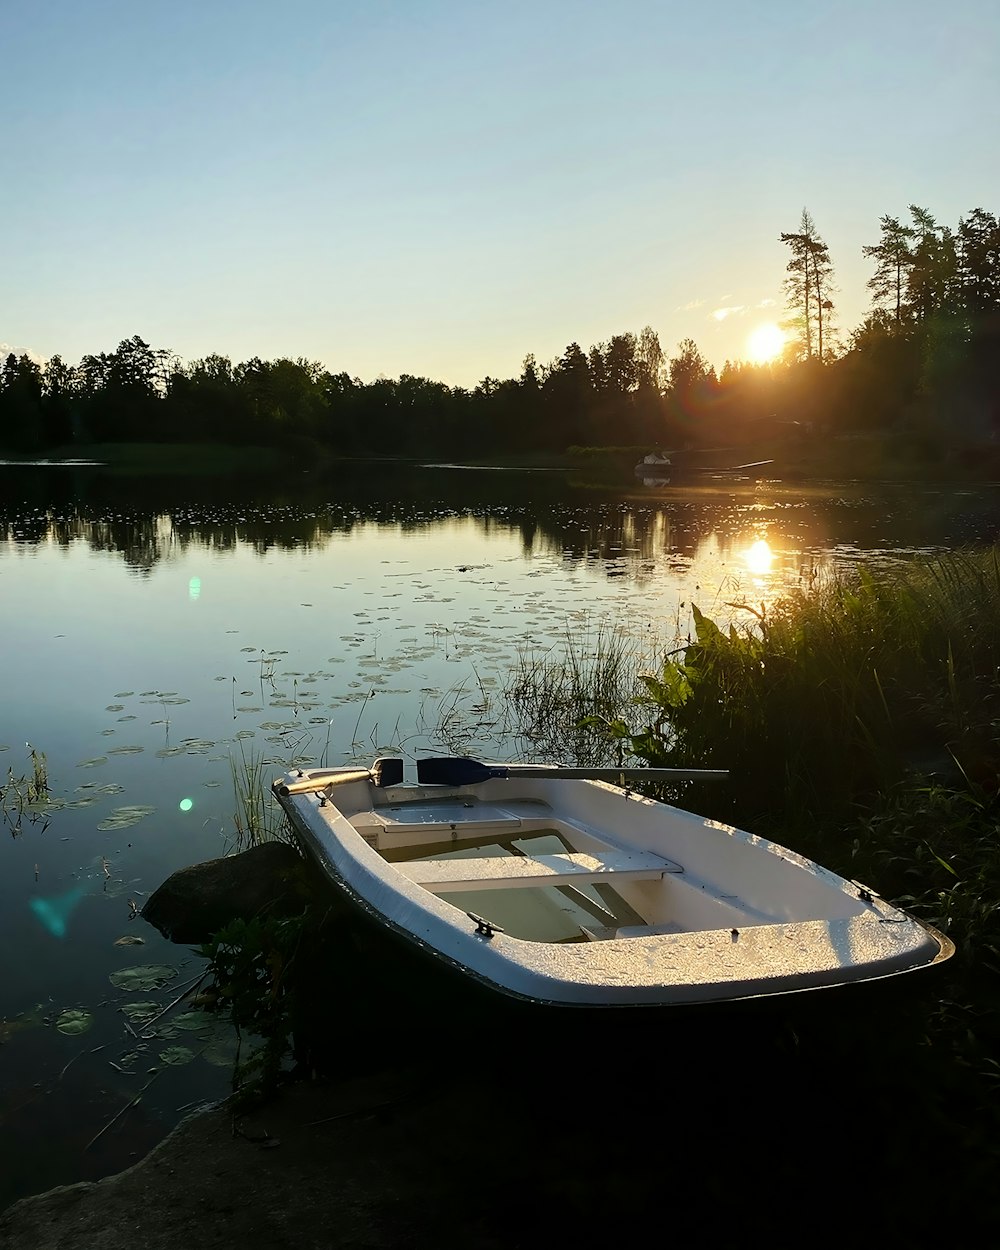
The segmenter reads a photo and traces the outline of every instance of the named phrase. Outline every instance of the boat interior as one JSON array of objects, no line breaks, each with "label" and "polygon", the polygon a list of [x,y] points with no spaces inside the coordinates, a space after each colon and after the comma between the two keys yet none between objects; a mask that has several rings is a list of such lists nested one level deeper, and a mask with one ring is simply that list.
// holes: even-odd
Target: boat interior
[{"label": "boat interior", "polygon": [[[753,867],[746,889],[712,871],[713,858],[693,855],[691,838],[678,837],[675,852],[668,824],[652,850],[616,841],[614,836],[537,799],[491,802],[458,791],[446,797],[394,797],[390,790],[370,809],[345,814],[367,843],[406,878],[490,928],[524,940],[551,943],[593,942],[855,915],[866,909],[863,901],[842,891],[838,880],[822,881],[780,856],[752,851]],[[746,847],[730,848],[738,861]]]}]

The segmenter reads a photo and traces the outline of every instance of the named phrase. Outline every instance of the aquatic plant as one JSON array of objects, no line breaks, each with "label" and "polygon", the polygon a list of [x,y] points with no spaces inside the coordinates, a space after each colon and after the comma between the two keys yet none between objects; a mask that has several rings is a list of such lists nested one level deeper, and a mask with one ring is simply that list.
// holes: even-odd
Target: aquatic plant
[{"label": "aquatic plant", "polygon": [[240,739],[238,757],[231,751],[229,759],[236,809],[233,816],[236,833],[236,848],[241,851],[266,841],[288,841],[291,835],[283,811],[272,795],[270,787],[273,778],[269,766],[263,757],[245,747]]},{"label": "aquatic plant", "polygon": [[46,756],[29,744],[31,773],[16,776],[12,767],[8,767],[8,775],[5,783],[0,784],[0,815],[10,829],[12,836],[16,837],[21,833],[22,821],[26,815],[31,824],[42,822],[43,829],[47,826],[52,810],[57,806],[50,791]]},{"label": "aquatic plant", "polygon": [[603,625],[581,635],[568,632],[562,647],[538,651],[521,649],[503,692],[506,703],[505,732],[523,741],[525,748],[552,760],[583,765],[623,763],[624,736],[607,734],[606,726],[619,720],[640,698],[643,688],[639,673],[658,653],[657,646],[634,637],[622,628]]}]

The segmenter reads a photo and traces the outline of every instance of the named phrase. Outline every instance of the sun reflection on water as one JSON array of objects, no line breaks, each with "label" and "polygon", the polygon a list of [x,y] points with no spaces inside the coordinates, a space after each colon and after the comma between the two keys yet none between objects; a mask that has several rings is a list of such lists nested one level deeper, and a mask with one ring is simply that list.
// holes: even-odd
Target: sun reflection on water
[{"label": "sun reflection on water", "polygon": [[775,556],[766,539],[760,538],[753,543],[743,555],[748,571],[755,576],[762,576],[772,572]]}]

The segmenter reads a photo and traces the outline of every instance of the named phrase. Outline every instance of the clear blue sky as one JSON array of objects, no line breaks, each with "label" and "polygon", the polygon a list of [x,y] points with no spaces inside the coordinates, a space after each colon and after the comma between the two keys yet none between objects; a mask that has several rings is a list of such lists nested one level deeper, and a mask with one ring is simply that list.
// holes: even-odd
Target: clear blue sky
[{"label": "clear blue sky", "polygon": [[217,350],[238,359],[302,355],[364,379],[408,372],[459,384],[515,375],[529,350],[545,363],[575,339],[583,346],[652,324],[668,354],[689,335],[715,364],[744,354],[747,334],[759,321],[779,318],[785,251],[777,238],[809,207],[836,267],[840,327],[856,326],[868,304],[862,244],[878,240],[878,218],[917,202],[951,225],[974,206],[1000,212],[1000,4],[995,0],[685,0],[531,0],[283,0],[176,0],[168,5],[132,0],[0,0],[0,117],[3,123],[0,342],[74,362],[135,333],[190,360]]}]

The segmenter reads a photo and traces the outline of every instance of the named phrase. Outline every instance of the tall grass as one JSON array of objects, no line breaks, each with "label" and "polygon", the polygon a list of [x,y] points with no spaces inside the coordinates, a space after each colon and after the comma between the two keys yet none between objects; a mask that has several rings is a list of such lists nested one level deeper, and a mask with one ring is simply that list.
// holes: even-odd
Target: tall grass
[{"label": "tall grass", "polygon": [[624,745],[607,734],[605,726],[631,708],[642,693],[641,670],[655,659],[657,648],[628,635],[624,630],[601,626],[577,636],[568,634],[562,647],[539,652],[522,650],[504,690],[507,730],[523,744],[521,748],[546,759],[583,765],[622,764]]},{"label": "tall grass", "polygon": [[234,822],[236,833],[236,849],[241,851],[266,841],[290,840],[291,834],[283,810],[271,792],[273,769],[259,754],[246,750],[241,741],[238,759],[234,753],[230,754],[230,767],[235,805]]},{"label": "tall grass", "polygon": [[994,785],[1000,690],[1000,569],[995,551],[982,555],[964,553],[911,564],[877,576],[867,571],[811,592],[794,594],[766,610],[746,605],[747,621],[724,631],[695,608],[695,639],[678,655],[643,677],[642,711],[610,722],[609,729],[635,756],[656,765],[693,764],[731,768],[742,814],[783,819],[820,812],[841,815],[913,772],[936,772]]}]

